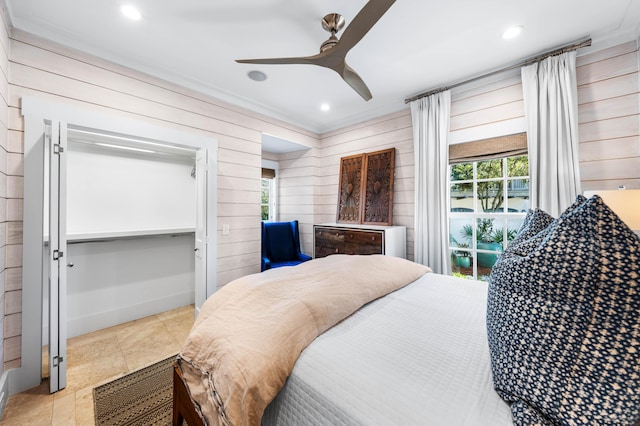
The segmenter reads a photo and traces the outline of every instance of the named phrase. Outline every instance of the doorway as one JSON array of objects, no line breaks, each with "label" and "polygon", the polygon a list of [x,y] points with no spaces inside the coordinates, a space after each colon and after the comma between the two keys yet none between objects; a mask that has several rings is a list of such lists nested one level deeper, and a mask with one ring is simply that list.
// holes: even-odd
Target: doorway
[{"label": "doorway", "polygon": [[[59,338],[49,338],[50,347],[57,346],[58,355],[52,352],[49,357],[52,374],[58,377],[58,388],[64,388],[66,320],[66,274],[76,266],[69,256],[73,251],[72,245],[102,247],[93,256],[99,258],[105,244],[116,244],[148,238],[171,238],[177,240],[190,233],[190,261],[193,266],[193,298],[197,312],[202,303],[215,289],[215,266],[216,170],[215,166],[217,142],[210,138],[159,127],[125,119],[119,119],[62,105],[55,105],[36,99],[23,99],[23,113],[25,117],[25,210],[24,219],[25,233],[24,237],[23,284],[23,318],[28,318],[23,324],[22,367],[13,373],[10,382],[10,393],[16,393],[38,384],[41,376],[41,354],[43,314],[40,308],[45,295],[41,283],[60,281],[58,287],[52,285],[49,300],[54,308],[49,310],[49,333]],[[138,149],[137,155],[150,154],[139,150],[154,151],[157,155],[161,151],[179,151],[190,152],[190,169],[196,169],[194,191],[197,202],[194,209],[195,227],[186,232],[182,226],[169,227],[165,226],[141,230],[148,235],[125,235],[136,231],[131,229],[120,235],[113,228],[109,232],[100,229],[84,230],[79,236],[66,233],[66,193],[67,165],[59,153],[73,153],[69,143],[82,145],[79,139],[87,137],[88,133],[101,141],[84,145],[84,151],[98,148],[125,151],[125,147]],[[49,228],[44,227],[45,194],[49,194],[49,203],[54,214],[49,217]],[[64,184],[45,186],[45,171],[51,175],[49,182]],[[133,214],[130,210],[124,217],[133,221]],[[70,234],[73,244],[69,245],[67,239]],[[46,164],[54,165],[47,170]],[[145,194],[137,194],[140,199]],[[56,187],[59,191],[49,190]]]},{"label": "doorway", "polygon": [[[54,305],[50,316],[49,285],[43,286],[43,351],[47,357],[42,361],[47,370],[56,370],[56,363],[71,367],[72,357],[55,358],[55,352],[66,353],[66,344],[61,337],[65,325],[67,339],[174,309],[194,303],[195,276],[196,180],[196,152],[194,148],[167,145],[84,128],[68,124],[66,131],[66,145],[61,153],[54,153],[51,161],[61,163],[60,155],[67,156],[58,173],[62,177],[62,168],[66,168],[66,177],[57,179],[58,188],[51,188],[51,193],[64,194],[64,209],[58,208],[59,234],[63,228],[67,247],[58,250],[63,254],[60,267],[66,278],[65,293],[59,296],[60,313]],[[50,377],[51,391],[67,387],[62,373],[59,369],[57,377]],[[49,181],[45,180],[45,187],[57,184],[53,175]],[[45,208],[45,236],[53,234],[47,231],[48,220]],[[56,325],[59,317],[58,334],[48,324]],[[45,247],[57,247],[51,241]]]}]

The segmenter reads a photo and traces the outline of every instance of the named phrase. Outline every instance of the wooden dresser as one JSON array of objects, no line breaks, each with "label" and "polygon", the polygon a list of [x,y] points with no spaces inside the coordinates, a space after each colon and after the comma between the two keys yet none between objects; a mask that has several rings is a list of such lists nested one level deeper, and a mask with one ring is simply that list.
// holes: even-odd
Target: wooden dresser
[{"label": "wooden dresser", "polygon": [[384,226],[329,223],[331,224],[314,224],[314,258],[326,257],[331,254],[384,254],[392,256],[406,258],[406,226]]}]

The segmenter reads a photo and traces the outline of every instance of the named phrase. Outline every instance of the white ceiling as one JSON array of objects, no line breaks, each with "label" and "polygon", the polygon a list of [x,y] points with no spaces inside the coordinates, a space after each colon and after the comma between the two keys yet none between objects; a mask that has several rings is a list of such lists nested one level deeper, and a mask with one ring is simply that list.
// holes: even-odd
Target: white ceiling
[{"label": "white ceiling", "polygon": [[[631,40],[638,37],[640,20],[640,0],[398,0],[364,38],[347,54],[347,62],[364,79],[374,98],[366,103],[333,70],[307,65],[253,65],[236,63],[235,59],[316,55],[320,45],[328,36],[319,22],[326,13],[342,13],[348,24],[367,1],[360,0],[4,0],[14,27],[188,87],[215,97],[320,133],[405,108],[404,99],[412,95],[480,74],[588,36],[600,44]],[[118,9],[125,3],[136,4],[141,10],[145,19],[136,22],[125,19]],[[525,26],[521,37],[507,41],[501,38],[502,31],[513,24]],[[253,82],[246,76],[249,70],[261,70],[269,76],[265,82]],[[331,111],[322,112],[319,107],[324,101],[331,105]]]}]

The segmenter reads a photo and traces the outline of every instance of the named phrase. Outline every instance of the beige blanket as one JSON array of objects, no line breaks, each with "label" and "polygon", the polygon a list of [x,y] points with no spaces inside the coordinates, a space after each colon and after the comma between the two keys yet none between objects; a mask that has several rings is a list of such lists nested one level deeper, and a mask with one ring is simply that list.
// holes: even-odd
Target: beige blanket
[{"label": "beige blanket", "polygon": [[359,256],[334,255],[325,258],[313,260],[294,267],[280,268],[240,278],[226,285],[205,302],[190,334],[178,357],[184,378],[196,407],[209,425],[259,425],[265,409],[283,386],[301,352],[319,335],[369,302],[411,283],[431,269],[403,259],[379,255]]}]

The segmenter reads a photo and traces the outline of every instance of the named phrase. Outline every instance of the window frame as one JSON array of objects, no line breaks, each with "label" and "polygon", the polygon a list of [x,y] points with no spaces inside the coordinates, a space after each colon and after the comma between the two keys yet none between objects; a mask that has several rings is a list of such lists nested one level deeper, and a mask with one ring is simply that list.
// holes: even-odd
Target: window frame
[{"label": "window frame", "polygon": [[[496,158],[477,159],[449,164],[448,177],[447,181],[448,203],[451,204],[452,196],[452,187],[457,184],[471,184],[473,196],[473,211],[469,212],[451,211],[453,206],[449,205],[447,217],[449,229],[454,220],[467,221],[472,224],[472,234],[469,248],[460,247],[452,244],[451,237],[455,238],[449,230],[450,237],[447,242],[449,251],[452,258],[452,275],[455,267],[453,263],[455,252],[465,252],[470,253],[473,274],[472,278],[478,280],[482,278],[478,276],[478,253],[495,254],[500,252],[477,248],[477,231],[479,220],[484,219],[489,219],[502,222],[502,252],[509,243],[508,237],[509,221],[515,220],[522,221],[526,215],[526,211],[509,212],[509,182],[526,180],[530,183],[529,174],[522,176],[509,176],[508,169],[508,158],[528,156],[528,152]],[[504,200],[501,206],[502,212],[483,212],[479,195],[478,194],[478,183],[484,182],[502,182],[504,190]],[[502,176],[497,178],[478,178],[478,162],[498,160],[502,160]],[[452,167],[464,163],[471,163],[473,168],[473,179],[459,180],[452,180]],[[530,200],[530,185],[528,198]]]},{"label": "window frame", "polygon": [[[261,177],[261,184],[260,188],[261,200],[261,221],[278,221],[278,209],[279,205],[278,200],[278,179],[279,171],[278,162],[270,160],[266,160],[262,159],[262,168],[267,168],[275,171],[275,177],[271,178],[265,178]],[[268,209],[269,215],[268,219],[262,219],[262,208],[265,204],[262,203],[262,196],[263,182],[265,181],[269,181],[268,189],[269,195]]]}]

